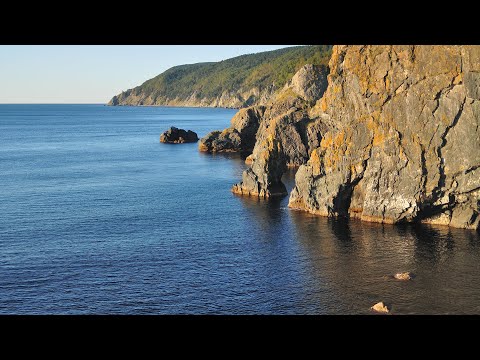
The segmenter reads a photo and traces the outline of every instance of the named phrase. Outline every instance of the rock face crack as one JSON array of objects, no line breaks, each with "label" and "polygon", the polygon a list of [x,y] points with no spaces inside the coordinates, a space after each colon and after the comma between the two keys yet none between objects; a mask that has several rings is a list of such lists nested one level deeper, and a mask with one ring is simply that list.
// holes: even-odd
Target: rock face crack
[{"label": "rock face crack", "polygon": [[480,75],[476,75],[480,68],[480,46],[335,46],[330,63],[329,85],[323,97],[312,110],[327,126],[327,131],[323,132],[320,146],[311,153],[309,161],[298,169],[296,184],[289,198],[289,207],[325,216],[338,216],[346,214],[368,221],[391,223],[407,221],[422,221],[459,227],[477,229],[479,221],[480,175],[477,171],[480,166],[479,122],[480,110]]},{"label": "rock face crack", "polygon": [[451,129],[455,127],[459,120],[462,114],[466,99],[464,99],[460,106],[460,107],[451,124],[445,128],[445,130],[441,136],[441,144],[438,148],[437,152],[440,160],[439,173],[440,174],[439,178],[439,182],[437,190],[438,197],[442,196],[444,192],[445,182],[446,178],[445,169],[445,163],[444,158],[442,154],[442,150],[445,146],[447,142],[447,136]]},{"label": "rock face crack", "polygon": [[311,66],[301,69],[272,102],[261,108],[254,107],[238,112],[229,129],[212,133],[202,140],[199,147],[205,151],[246,151],[251,165],[242,175],[242,181],[232,187],[232,191],[238,194],[262,197],[285,196],[286,190],[280,179],[288,167],[298,167],[288,207],[324,216],[349,216],[372,222],[393,223],[418,221],[478,230],[480,219],[480,46],[396,46],[334,46],[328,72]]}]

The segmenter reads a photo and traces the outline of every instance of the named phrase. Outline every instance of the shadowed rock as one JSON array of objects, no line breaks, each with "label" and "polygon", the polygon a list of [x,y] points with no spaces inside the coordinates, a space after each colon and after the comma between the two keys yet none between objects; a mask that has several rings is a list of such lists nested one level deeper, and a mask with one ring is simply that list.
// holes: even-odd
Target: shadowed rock
[{"label": "shadowed rock", "polygon": [[257,131],[265,109],[263,106],[257,106],[244,109],[242,109],[232,118],[230,127],[222,131],[215,131],[211,132],[201,139],[199,145],[199,150],[201,151],[214,153],[219,152],[251,152],[255,144]]},{"label": "shadowed rock", "polygon": [[285,161],[281,145],[281,143],[272,136],[268,136],[261,144],[257,146],[254,155],[255,159],[250,168],[243,172],[242,177],[242,182],[238,184],[233,185],[232,190],[236,194],[262,197],[267,198],[273,196],[283,196],[287,194],[286,188],[281,181],[281,178],[286,169]]},{"label": "shadowed rock", "polygon": [[188,131],[174,127],[171,127],[170,129],[161,134],[160,138],[160,142],[165,143],[178,144],[183,143],[196,142],[198,141],[198,137],[196,133],[192,131],[188,130]]}]

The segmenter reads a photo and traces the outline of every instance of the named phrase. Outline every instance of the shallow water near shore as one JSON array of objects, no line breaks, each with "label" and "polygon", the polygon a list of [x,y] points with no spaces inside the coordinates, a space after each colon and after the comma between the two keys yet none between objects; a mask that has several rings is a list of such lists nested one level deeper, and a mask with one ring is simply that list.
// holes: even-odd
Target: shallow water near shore
[{"label": "shallow water near shore", "polygon": [[[159,134],[171,126],[193,130],[201,137],[210,131],[227,127],[235,111],[227,109],[140,107],[108,107],[100,105],[0,105],[0,313],[7,314],[370,314],[369,307],[381,300],[391,306],[392,314],[480,314],[480,236],[478,232],[425,225],[381,225],[352,220],[323,218],[288,209],[288,197],[266,201],[233,195],[230,191],[231,185],[239,180],[245,165],[237,154],[211,155],[197,152],[197,144],[159,144]],[[401,271],[412,271],[417,277],[407,282],[393,280],[388,276]],[[294,186],[294,170],[283,176],[288,189]]]}]

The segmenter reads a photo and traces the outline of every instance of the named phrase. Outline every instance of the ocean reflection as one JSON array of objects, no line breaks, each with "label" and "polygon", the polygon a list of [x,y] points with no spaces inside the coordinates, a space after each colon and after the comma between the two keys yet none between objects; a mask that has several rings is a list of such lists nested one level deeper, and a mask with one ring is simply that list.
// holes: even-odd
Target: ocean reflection
[{"label": "ocean reflection", "polygon": [[[450,229],[447,227],[435,227],[418,224],[410,227],[415,238],[415,254],[417,262],[425,262],[425,266],[435,266],[447,261],[454,256],[455,246],[455,240]],[[461,242],[460,238],[457,242]]]},{"label": "ocean reflection", "polygon": [[[311,268],[311,282],[315,288],[321,288],[325,281],[344,305],[334,310],[344,313],[369,313],[368,307],[379,301],[384,301],[392,305],[394,314],[418,313],[422,314],[449,313],[478,313],[480,300],[480,282],[478,245],[480,241],[477,233],[469,231],[422,225],[403,225],[397,226],[367,223],[356,220],[338,219],[328,219],[292,211],[290,215],[295,229],[295,237],[302,246],[305,256]],[[413,281],[401,282],[393,280],[388,276],[401,271],[412,271],[416,276]],[[319,296],[317,302],[325,307],[331,309],[330,300]]]},{"label": "ocean reflection", "polygon": [[[480,235],[473,231],[421,224],[404,224],[396,225],[369,223],[354,219],[331,219],[288,209],[288,197],[265,200],[252,197],[236,196],[250,222],[252,232],[258,236],[257,241],[268,241],[272,247],[262,260],[268,262],[272,258],[282,258],[282,264],[276,263],[276,272],[282,271],[283,276],[292,276],[292,271],[303,284],[296,294],[295,306],[296,312],[318,314],[371,314],[369,307],[381,300],[392,306],[392,314],[425,314],[480,313]],[[393,274],[405,271],[414,272],[415,278],[411,281],[403,282],[392,279]],[[283,181],[290,192],[293,187],[295,171],[284,174]]]}]

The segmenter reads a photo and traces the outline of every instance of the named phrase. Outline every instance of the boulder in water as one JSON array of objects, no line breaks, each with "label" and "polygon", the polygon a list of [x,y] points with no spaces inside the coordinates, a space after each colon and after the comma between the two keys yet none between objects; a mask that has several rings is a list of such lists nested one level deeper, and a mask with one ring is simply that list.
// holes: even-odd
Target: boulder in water
[{"label": "boulder in water", "polygon": [[393,277],[397,280],[404,281],[408,281],[412,279],[413,278],[413,274],[409,272],[401,272],[393,275]]},{"label": "boulder in water", "polygon": [[389,313],[389,309],[386,304],[382,302],[379,302],[377,303],[371,307],[371,311],[372,310],[379,313]]},{"label": "boulder in water", "polygon": [[165,143],[177,144],[184,143],[196,142],[199,140],[196,133],[190,130],[179,129],[175,127],[171,127],[170,129],[161,134],[160,138],[160,142]]}]

